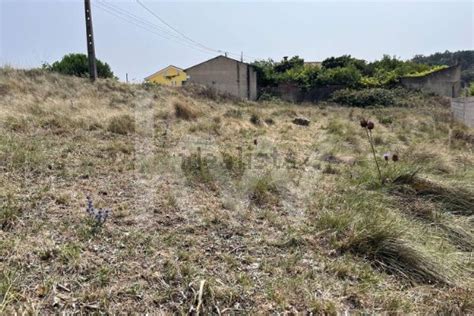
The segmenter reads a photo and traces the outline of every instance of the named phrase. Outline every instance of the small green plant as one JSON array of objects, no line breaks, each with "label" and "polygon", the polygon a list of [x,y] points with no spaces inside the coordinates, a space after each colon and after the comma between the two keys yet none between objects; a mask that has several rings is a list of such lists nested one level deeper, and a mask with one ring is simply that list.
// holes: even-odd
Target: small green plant
[{"label": "small green plant", "polygon": [[241,110],[237,109],[229,109],[231,110],[227,110],[224,114],[225,117],[234,118],[239,119],[243,117],[243,114]]},{"label": "small green plant", "polygon": [[188,179],[194,182],[202,183],[214,188],[214,178],[211,173],[210,169],[209,162],[206,158],[202,157],[201,149],[202,148],[198,147],[197,152],[183,158],[181,164],[181,168],[184,173]]},{"label": "small green plant", "polygon": [[277,204],[279,200],[278,195],[278,189],[270,173],[266,173],[261,177],[257,179],[257,180],[251,189],[250,196],[251,203],[259,207],[264,207],[269,205],[273,205]]},{"label": "small green plant", "polygon": [[7,230],[13,227],[14,224],[21,214],[21,208],[13,202],[13,196],[9,195],[4,199],[1,199],[0,216],[0,226],[2,230]]},{"label": "small green plant", "polygon": [[0,305],[0,314],[4,314],[3,313],[5,309],[10,303],[15,301],[15,282],[18,277],[15,272],[3,270],[0,279],[0,298],[2,299]]},{"label": "small green plant", "polygon": [[254,113],[251,115],[250,122],[255,125],[260,125],[262,124],[262,120],[261,119],[257,114]]},{"label": "small green plant", "polygon": [[65,264],[75,264],[80,259],[81,253],[81,247],[76,244],[72,243],[65,243],[59,250],[59,259]]},{"label": "small green plant", "polygon": [[86,212],[88,216],[87,220],[86,220],[88,228],[87,230],[89,233],[93,235],[97,233],[102,227],[105,223],[109,216],[110,212],[108,209],[97,209],[93,206],[93,202],[91,198],[92,197],[87,196],[86,199],[87,199],[87,203]]},{"label": "small green plant", "polygon": [[237,149],[239,154],[235,155],[227,151],[224,151],[221,153],[223,162],[225,169],[229,171],[232,175],[239,177],[241,177],[245,171],[246,167],[245,163],[243,158],[242,147],[239,146]]},{"label": "small green plant", "polygon": [[384,125],[389,125],[393,123],[393,118],[389,116],[385,116],[381,118],[380,117],[379,122]]}]

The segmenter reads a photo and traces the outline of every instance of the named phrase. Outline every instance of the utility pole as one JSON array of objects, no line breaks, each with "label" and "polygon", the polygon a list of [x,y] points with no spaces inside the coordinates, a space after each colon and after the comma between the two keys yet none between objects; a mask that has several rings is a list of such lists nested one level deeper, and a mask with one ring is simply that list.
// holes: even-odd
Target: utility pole
[{"label": "utility pole", "polygon": [[95,49],[93,33],[93,29],[91,9],[91,5],[90,0],[84,0],[85,15],[86,25],[87,45],[89,65],[89,73],[91,81],[95,81],[97,78],[97,69],[96,64]]}]

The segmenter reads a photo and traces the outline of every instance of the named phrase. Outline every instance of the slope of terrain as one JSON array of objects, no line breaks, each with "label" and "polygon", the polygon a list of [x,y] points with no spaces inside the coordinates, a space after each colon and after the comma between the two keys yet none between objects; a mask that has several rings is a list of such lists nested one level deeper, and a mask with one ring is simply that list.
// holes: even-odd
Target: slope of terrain
[{"label": "slope of terrain", "polygon": [[[352,312],[446,313],[465,314],[474,312],[473,293],[474,132],[451,122],[448,108],[440,98],[408,94],[403,107],[365,109],[340,107],[331,104],[295,105],[279,102],[248,103],[219,97],[204,88],[178,89],[124,84],[104,79],[92,84],[87,80],[33,70],[23,71],[5,68],[0,70],[0,313],[17,311],[46,313],[61,312],[148,312],[233,314],[238,313],[305,312],[323,313]],[[373,139],[383,179],[381,184],[365,131],[358,121],[363,117],[374,121]],[[111,210],[103,226],[86,212],[88,195],[96,208]],[[308,127],[292,124],[299,115],[312,120]],[[383,161],[384,152],[397,153],[399,160]]]}]

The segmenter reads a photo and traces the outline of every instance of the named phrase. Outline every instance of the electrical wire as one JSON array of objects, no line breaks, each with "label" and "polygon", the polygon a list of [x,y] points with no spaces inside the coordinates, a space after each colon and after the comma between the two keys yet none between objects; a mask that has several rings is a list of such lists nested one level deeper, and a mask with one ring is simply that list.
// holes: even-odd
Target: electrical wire
[{"label": "electrical wire", "polygon": [[137,3],[147,11],[161,22],[180,35],[184,38],[197,45],[203,48],[214,52],[223,53],[223,51],[216,49],[210,48],[194,40],[183,33],[168,23],[158,15],[155,13],[150,9],[143,4],[140,0],[136,0]]},{"label": "electrical wire", "polygon": [[[176,42],[182,45],[207,54],[213,55],[217,54],[215,53],[235,56],[236,58],[240,58],[241,54],[211,48],[192,39],[177,29],[151,10],[138,0],[136,0],[138,4],[146,10],[162,23],[170,29],[166,29],[158,25],[144,19],[111,3],[105,1],[97,0],[93,4],[99,8],[114,16],[145,30],[153,34],[165,39]],[[252,59],[259,59],[248,55],[243,55]],[[176,33],[171,32],[171,30],[175,32]]]},{"label": "electrical wire", "polygon": [[156,24],[152,23],[121,8],[105,1],[97,0],[96,2],[122,16],[126,16],[131,19],[132,19],[138,23],[165,33],[168,35],[177,39],[181,39],[181,37],[177,36],[168,30],[161,27]]},{"label": "electrical wire", "polygon": [[116,17],[136,26],[142,29],[160,37],[169,40],[174,41],[182,45],[195,50],[199,51],[203,53],[214,55],[215,54],[208,51],[195,46],[189,45],[188,43],[181,40],[175,36],[173,36],[170,34],[163,34],[156,31],[151,26],[147,26],[147,24],[139,20],[135,19],[130,16],[115,11],[110,8],[99,2],[92,4],[102,10]]},{"label": "electrical wire", "polygon": [[[177,29],[167,22],[161,17],[146,6],[139,0],[136,0],[137,3],[152,15],[165,25],[175,32],[191,42],[201,47],[210,51],[232,55],[237,57],[241,57],[241,54],[240,54],[233,52],[225,51],[218,49],[214,49],[200,43],[200,42],[196,41],[189,37],[185,34]],[[255,60],[259,58],[257,58],[247,55],[243,55],[245,56]]]}]

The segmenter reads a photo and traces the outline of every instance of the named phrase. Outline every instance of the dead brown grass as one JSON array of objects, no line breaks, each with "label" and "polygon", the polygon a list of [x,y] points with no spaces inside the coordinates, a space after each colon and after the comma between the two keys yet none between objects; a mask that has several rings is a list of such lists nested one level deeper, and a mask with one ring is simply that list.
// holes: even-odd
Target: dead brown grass
[{"label": "dead brown grass", "polygon": [[182,100],[178,100],[178,99],[173,102],[173,105],[175,112],[176,117],[181,119],[188,120],[194,120],[199,116],[201,115],[201,112],[197,109],[189,102]]},{"label": "dead brown grass", "polygon": [[[406,169],[420,169],[419,174],[436,184],[436,194],[453,193],[453,187],[472,191],[474,158],[467,143],[459,140],[449,149],[449,111],[445,108],[391,108],[383,111],[264,102],[258,104],[258,116],[265,122],[259,126],[249,122],[256,104],[197,95],[181,89],[125,84],[100,80],[94,85],[87,80],[34,71],[29,72],[0,68],[0,136],[0,313],[147,313],[159,311],[171,314],[201,313],[242,314],[299,313],[330,314],[346,311],[354,313],[472,313],[472,272],[469,217],[459,212],[441,212],[447,201],[424,195],[412,195],[423,209],[433,206],[436,212],[410,216],[410,206],[400,202],[391,190],[374,185],[366,142],[358,126],[358,116],[381,118],[376,123],[379,153],[396,150],[400,152],[400,163],[385,170],[397,175]],[[90,195],[97,207],[111,209],[111,216],[101,230],[92,234],[85,210],[85,195]],[[311,125],[303,128],[290,122],[297,116],[309,117]],[[383,242],[387,232],[397,231],[394,242]],[[430,280],[450,280],[449,288],[439,282],[427,285]],[[201,151],[201,164],[194,154]],[[450,167],[440,173],[440,164]],[[437,222],[437,214],[447,215]],[[327,165],[338,172],[328,172]]]}]

